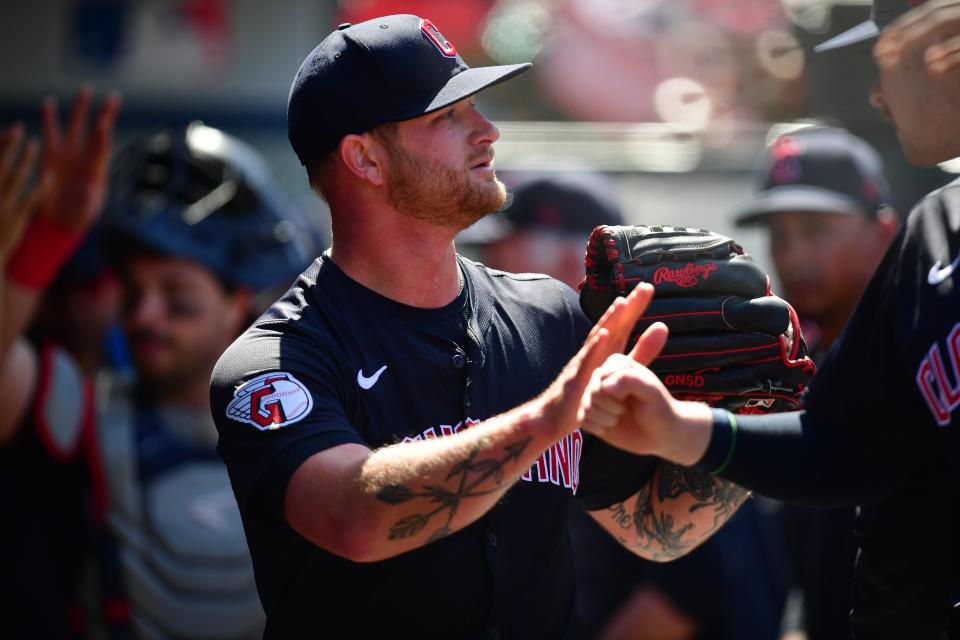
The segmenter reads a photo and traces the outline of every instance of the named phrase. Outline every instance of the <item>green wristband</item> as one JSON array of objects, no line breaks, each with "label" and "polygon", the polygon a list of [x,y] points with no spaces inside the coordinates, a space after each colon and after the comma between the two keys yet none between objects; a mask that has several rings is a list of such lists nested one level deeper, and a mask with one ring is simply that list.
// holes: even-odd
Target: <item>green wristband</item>
[{"label": "green wristband", "polygon": [[727,454],[719,466],[715,469],[709,472],[712,475],[717,475],[723,472],[732,459],[735,450],[737,438],[737,424],[735,415],[728,411],[725,410],[721,411],[714,411],[715,428],[721,425],[717,424],[718,419],[724,420],[730,431],[730,439]]}]

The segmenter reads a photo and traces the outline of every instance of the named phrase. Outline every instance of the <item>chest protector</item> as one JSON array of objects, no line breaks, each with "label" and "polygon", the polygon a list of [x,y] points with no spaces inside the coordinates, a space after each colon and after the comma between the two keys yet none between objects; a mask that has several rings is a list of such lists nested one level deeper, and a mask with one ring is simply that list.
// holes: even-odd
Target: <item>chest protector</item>
[{"label": "chest protector", "polygon": [[209,435],[212,425],[211,417],[151,406],[136,400],[130,380],[115,374],[106,374],[97,381],[97,424],[99,451],[108,494],[106,524],[115,539],[133,629],[138,637],[154,639],[191,638],[201,639],[258,638],[262,636],[264,616],[259,601],[241,519],[225,467],[217,455]]}]

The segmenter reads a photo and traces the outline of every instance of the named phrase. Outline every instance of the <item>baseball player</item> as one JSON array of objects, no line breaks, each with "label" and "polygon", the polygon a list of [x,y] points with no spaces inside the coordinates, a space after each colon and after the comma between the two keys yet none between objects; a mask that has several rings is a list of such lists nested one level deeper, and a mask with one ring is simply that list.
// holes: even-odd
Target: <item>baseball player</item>
[{"label": "baseball player", "polygon": [[218,356],[250,321],[255,294],[295,276],[310,256],[285,200],[258,154],[233,136],[196,122],[134,139],[118,151],[104,215],[107,250],[120,276],[123,292],[120,320],[130,349],[133,375],[112,371],[99,376],[97,389],[96,462],[105,486],[107,524],[116,552],[104,562],[104,574],[119,581],[129,609],[129,624],[137,638],[251,638],[261,636],[264,616],[258,602],[249,553],[227,475],[214,447],[216,431],[209,414],[208,378]]},{"label": "baseball player", "polygon": [[[878,268],[851,319],[810,386],[804,412],[767,416],[737,416],[674,400],[648,369],[617,355],[595,372],[581,408],[584,427],[628,450],[656,454],[680,464],[692,465],[774,497],[811,504],[862,505],[856,526],[860,548],[851,621],[857,638],[942,638],[955,633],[960,569],[956,548],[960,485],[956,476],[960,455],[960,429],[956,408],[960,403],[960,271],[960,181],[929,194],[915,207]],[[960,84],[960,2],[934,0],[908,11],[909,2],[875,1],[872,20],[826,44],[833,47],[881,34],[873,50],[881,75],[870,99],[892,115],[908,158],[919,165],[938,162],[960,154],[960,122],[957,97]]]},{"label": "baseball player", "polygon": [[[471,95],[525,71],[529,64],[469,68],[433,22],[411,15],[395,15],[338,27],[306,58],[294,80],[288,103],[289,138],[314,187],[331,206],[334,243],[220,359],[212,377],[211,402],[220,437],[218,449],[227,465],[248,538],[270,638],[346,628],[357,638],[399,633],[419,637],[578,637],[580,633],[565,518],[574,497],[591,509],[619,508],[620,520],[602,519],[622,543],[645,556],[665,561],[687,552],[730,516],[747,495],[737,487],[646,458],[630,456],[581,434],[574,419],[589,373],[611,353],[621,351],[652,290],[644,286],[616,304],[591,332],[571,289],[545,276],[507,274],[458,257],[452,240],[458,232],[504,204],[504,189],[494,173],[493,146],[500,132],[476,110]],[[640,338],[634,353],[641,361],[665,336],[661,324]]]},{"label": "baseball player", "polygon": [[757,192],[736,211],[736,226],[760,226],[768,232],[771,256],[783,295],[796,309],[804,329],[804,337],[812,357],[818,361],[837,338],[898,228],[897,216],[890,205],[891,196],[880,156],[868,143],[843,129],[813,126],[780,137],[766,149],[759,164]]}]

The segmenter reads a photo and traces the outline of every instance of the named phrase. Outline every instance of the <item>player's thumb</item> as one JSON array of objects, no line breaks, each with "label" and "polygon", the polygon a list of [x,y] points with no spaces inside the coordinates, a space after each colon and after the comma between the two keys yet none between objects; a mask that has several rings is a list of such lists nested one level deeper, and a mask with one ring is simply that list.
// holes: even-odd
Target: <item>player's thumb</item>
[{"label": "player's thumb", "polygon": [[668,327],[663,322],[656,322],[647,328],[639,338],[630,353],[630,357],[637,362],[647,365],[655,359],[663,348],[667,340],[669,333]]}]

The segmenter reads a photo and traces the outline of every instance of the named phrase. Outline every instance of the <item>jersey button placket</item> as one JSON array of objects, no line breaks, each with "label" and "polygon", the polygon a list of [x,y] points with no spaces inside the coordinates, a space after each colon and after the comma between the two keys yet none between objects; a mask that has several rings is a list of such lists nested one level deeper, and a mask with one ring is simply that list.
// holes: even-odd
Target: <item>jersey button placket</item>
[{"label": "jersey button placket", "polygon": [[[469,362],[469,361],[464,351],[458,346],[455,352],[451,358],[451,363],[454,368],[461,371]],[[470,378],[468,373],[465,380],[464,393],[464,409],[468,411],[471,406],[471,402],[469,396],[469,392]]]}]

